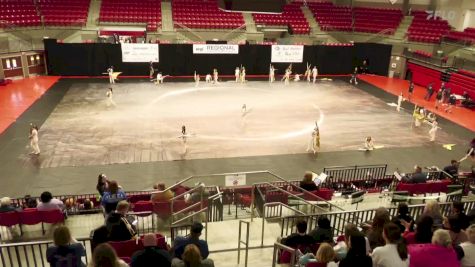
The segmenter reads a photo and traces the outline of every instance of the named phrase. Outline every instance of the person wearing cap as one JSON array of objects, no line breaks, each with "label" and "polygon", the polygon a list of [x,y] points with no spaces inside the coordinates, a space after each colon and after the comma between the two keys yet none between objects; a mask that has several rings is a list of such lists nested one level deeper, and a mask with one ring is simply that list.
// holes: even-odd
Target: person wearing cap
[{"label": "person wearing cap", "polygon": [[194,244],[199,248],[202,258],[205,259],[207,258],[209,254],[208,245],[206,241],[200,239],[201,233],[203,229],[203,225],[200,223],[194,223],[191,227],[191,231],[189,235],[185,237],[177,237],[174,242],[172,249],[172,255],[177,258],[182,259],[182,257],[185,247],[190,244]]},{"label": "person wearing cap", "polygon": [[148,266],[151,262],[156,266],[167,267],[171,267],[171,255],[165,249],[159,248],[156,235],[151,233],[145,235],[143,239],[143,243],[144,249],[137,251],[133,254],[131,258],[131,262],[130,266],[135,267]]}]

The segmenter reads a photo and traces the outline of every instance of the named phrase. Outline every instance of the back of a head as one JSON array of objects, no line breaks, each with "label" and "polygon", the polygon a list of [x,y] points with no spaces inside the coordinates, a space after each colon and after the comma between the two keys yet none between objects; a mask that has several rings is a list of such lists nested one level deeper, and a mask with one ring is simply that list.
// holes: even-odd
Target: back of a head
[{"label": "back of a head", "polygon": [[319,228],[326,229],[330,229],[331,227],[331,223],[329,219],[325,216],[320,216],[318,219],[317,223]]},{"label": "back of a head", "polygon": [[298,221],[296,226],[297,228],[298,233],[304,234],[305,232],[306,234],[307,228],[307,222],[303,220],[299,220],[301,221]]},{"label": "back of a head", "polygon": [[349,223],[345,225],[344,234],[346,241],[349,241],[350,236],[356,234],[360,233],[360,232],[355,224],[351,223]]},{"label": "back of a head", "polygon": [[407,215],[409,213],[409,209],[407,204],[405,203],[400,203],[398,206],[398,214],[403,215]]},{"label": "back of a head", "polygon": [[117,181],[113,180],[111,181],[109,181],[108,186],[109,190],[111,194],[115,194],[117,193],[119,188],[118,189],[118,185]]},{"label": "back of a head", "polygon": [[448,222],[450,226],[450,230],[458,234],[462,229],[461,221],[459,219],[457,215],[452,215],[448,217]]},{"label": "back of a head", "polygon": [[115,250],[107,243],[103,243],[99,245],[94,249],[92,260],[93,264],[94,267],[118,267],[118,263],[117,265],[118,259]]},{"label": "back of a head", "polygon": [[71,241],[71,235],[69,230],[68,227],[62,225],[60,226],[59,226],[54,230],[53,237],[54,244],[57,246],[64,246],[68,245]]},{"label": "back of a head", "polygon": [[0,206],[7,206],[11,205],[11,199],[8,197],[4,197],[0,199]]},{"label": "back of a head", "polygon": [[381,207],[377,209],[376,210],[375,215],[373,219],[372,224],[373,230],[374,228],[378,228],[382,229],[386,223],[390,222],[390,216],[389,212],[386,208],[382,207]]},{"label": "back of a head", "polygon": [[437,201],[433,200],[429,200],[431,201],[428,201],[424,209],[424,214],[426,214],[434,218],[436,216],[441,216],[440,211],[439,205],[438,205]]},{"label": "back of a head", "polygon": [[441,246],[448,248],[451,248],[452,244],[452,241],[449,233],[447,230],[439,229],[435,231],[432,238],[432,244],[438,245]]},{"label": "back of a head", "polygon": [[194,244],[190,244],[185,247],[182,257],[183,260],[188,267],[200,267],[202,258],[199,248],[195,245]]},{"label": "back of a head", "polygon": [[119,201],[116,207],[117,212],[122,213],[127,213],[129,209],[129,204],[126,200],[122,200],[120,201]]},{"label": "back of a head", "polygon": [[51,201],[52,197],[52,194],[50,192],[47,191],[43,192],[40,196],[41,202],[44,203],[49,203],[47,202]]},{"label": "back of a head", "polygon": [[157,184],[157,189],[161,191],[165,190],[166,189],[165,184],[161,183]]},{"label": "back of a head", "polygon": [[305,173],[303,178],[303,182],[308,183],[312,182],[313,175],[312,172],[308,171],[306,172]]},{"label": "back of a head", "polygon": [[473,244],[475,244],[475,224],[470,225],[466,230],[466,232],[468,239],[468,241],[472,243]]},{"label": "back of a head", "polygon": [[157,246],[157,240],[156,235],[152,233],[149,233],[145,235],[143,239],[143,243],[144,247],[153,247]]},{"label": "back of a head", "polygon": [[402,260],[406,260],[408,257],[408,253],[407,248],[405,242],[406,241],[402,238],[400,228],[396,224],[392,223],[388,223],[384,225],[384,229],[383,231],[384,235],[389,243],[397,245],[397,251],[399,256]]},{"label": "back of a head", "polygon": [[199,237],[201,234],[204,227],[203,226],[201,223],[195,222],[197,223],[194,223],[191,227],[191,236],[195,237]]},{"label": "back of a head", "polygon": [[347,254],[351,254],[353,256],[365,256],[366,254],[366,241],[365,236],[361,233],[353,233],[350,237],[350,243],[349,241],[350,248]]},{"label": "back of a head", "polygon": [[430,243],[432,239],[432,234],[433,236],[432,230],[434,222],[432,218],[433,217],[431,217],[427,215],[421,215],[423,216],[419,217],[416,223],[416,229],[415,238],[418,243]]},{"label": "back of a head", "polygon": [[316,257],[317,261],[323,263],[327,263],[333,261],[335,257],[335,253],[332,246],[330,244],[326,243],[322,243],[316,253]]},{"label": "back of a head", "polygon": [[452,203],[452,208],[453,206],[454,213],[462,213],[464,211],[464,207],[463,203],[459,201],[456,201]]}]

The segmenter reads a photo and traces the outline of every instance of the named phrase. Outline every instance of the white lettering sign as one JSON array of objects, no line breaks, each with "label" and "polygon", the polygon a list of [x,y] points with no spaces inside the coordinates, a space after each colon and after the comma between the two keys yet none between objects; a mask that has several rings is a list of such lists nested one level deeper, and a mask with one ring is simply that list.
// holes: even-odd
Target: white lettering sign
[{"label": "white lettering sign", "polygon": [[122,57],[122,62],[159,62],[159,48],[158,44],[151,44],[121,43]]},{"label": "white lettering sign", "polygon": [[237,174],[226,175],[225,178],[225,186],[242,186],[246,185],[246,174],[241,174],[237,173]]},{"label": "white lettering sign", "polygon": [[303,62],[303,56],[304,46],[302,45],[272,45],[271,60],[271,62],[276,63],[299,63]]},{"label": "white lettering sign", "polygon": [[237,45],[217,44],[193,44],[193,54],[238,54],[239,52],[239,46]]}]

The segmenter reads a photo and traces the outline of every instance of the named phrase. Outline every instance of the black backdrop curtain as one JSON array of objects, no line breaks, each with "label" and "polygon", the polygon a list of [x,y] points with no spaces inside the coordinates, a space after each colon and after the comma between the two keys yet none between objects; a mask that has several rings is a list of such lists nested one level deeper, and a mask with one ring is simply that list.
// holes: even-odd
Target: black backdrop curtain
[{"label": "black backdrop curtain", "polygon": [[[245,66],[247,74],[268,74],[269,66],[271,59],[271,46],[259,45],[239,45],[239,55],[223,55],[193,54],[192,44],[160,44],[159,49],[160,62],[155,66],[165,75],[179,76],[184,75],[193,75],[194,71],[203,76],[208,73],[212,73],[213,68],[217,68],[221,75],[233,75],[237,66]],[[53,39],[46,39],[45,48],[49,73],[53,75],[74,76],[93,76],[102,75],[110,65],[114,66],[114,70],[130,76],[144,76],[149,74],[149,63],[122,63],[121,48],[119,44],[106,44],[98,43],[72,44],[58,43]],[[368,60],[370,73],[387,76],[392,46],[388,45],[367,43],[358,43],[353,46],[326,46],[322,45],[304,46],[304,63],[293,63],[293,73],[305,73],[306,63],[317,66],[320,74],[349,74],[355,66],[360,66],[363,60]],[[282,74],[289,63],[274,63],[278,74]]]}]

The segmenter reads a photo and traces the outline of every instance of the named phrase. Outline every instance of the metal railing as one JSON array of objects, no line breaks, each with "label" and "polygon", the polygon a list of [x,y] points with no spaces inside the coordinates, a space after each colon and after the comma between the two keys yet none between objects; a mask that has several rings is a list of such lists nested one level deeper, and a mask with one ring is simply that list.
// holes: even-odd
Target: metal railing
[{"label": "metal railing", "polygon": [[[170,228],[170,234],[171,242],[173,242],[176,238],[178,236],[189,236],[191,232],[191,228],[192,224],[187,224],[183,225],[172,225]],[[205,239],[207,242],[208,232],[208,222],[205,222],[203,229],[205,233]]]},{"label": "metal railing", "polygon": [[[265,203],[264,206],[264,214],[266,214],[266,208],[270,206],[279,206],[279,215],[277,216],[272,217],[274,218],[282,218],[282,214],[283,210],[284,207],[293,211],[301,215],[305,215],[305,213],[289,206],[285,204],[278,202],[273,202],[271,203]],[[264,242],[265,222],[267,218],[268,217],[262,216],[262,220],[261,239],[261,247],[265,246],[264,245]]]},{"label": "metal railing", "polygon": [[272,267],[275,267],[278,262],[278,258],[281,251],[285,251],[289,253],[290,253],[290,264],[287,266],[295,266],[296,258],[296,250],[292,248],[276,242],[277,243],[274,243],[273,257],[272,262]]},{"label": "metal railing", "polygon": [[[244,266],[247,267],[248,261],[249,240],[249,234],[250,226],[250,222],[245,222],[247,221],[240,220],[239,223],[238,243],[238,252],[237,263],[240,264],[241,244],[245,245],[245,259]],[[241,240],[242,229],[242,225],[246,225],[246,237],[245,235],[246,240],[244,241]]]},{"label": "metal railing", "polygon": [[[49,246],[53,245],[53,240],[46,240],[48,241],[43,241],[25,242],[9,244],[0,244],[0,267],[46,267],[51,265],[47,262],[46,255],[46,251]],[[85,249],[85,254],[86,254],[83,258],[83,262],[87,265],[90,258],[91,253],[90,248],[90,238],[80,238],[76,240],[83,245]]]},{"label": "metal railing", "polygon": [[190,28],[186,26],[181,23],[175,21],[172,23],[176,26],[178,26],[191,34],[195,37],[198,38],[198,41],[204,41],[203,37],[198,34],[195,32]]}]

